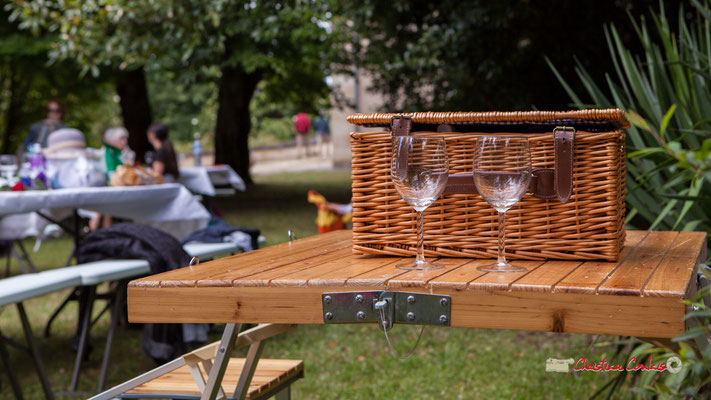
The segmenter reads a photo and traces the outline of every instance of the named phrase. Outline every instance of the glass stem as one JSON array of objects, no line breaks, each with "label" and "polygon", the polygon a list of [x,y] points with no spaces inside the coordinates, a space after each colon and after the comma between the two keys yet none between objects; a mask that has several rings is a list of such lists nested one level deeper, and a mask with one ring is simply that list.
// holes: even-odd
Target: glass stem
[{"label": "glass stem", "polygon": [[507,264],[505,257],[505,222],[506,212],[498,212],[498,250],[497,265],[502,266]]},{"label": "glass stem", "polygon": [[416,225],[417,233],[417,247],[416,264],[425,264],[424,249],[424,244],[423,215],[424,211],[417,211]]}]

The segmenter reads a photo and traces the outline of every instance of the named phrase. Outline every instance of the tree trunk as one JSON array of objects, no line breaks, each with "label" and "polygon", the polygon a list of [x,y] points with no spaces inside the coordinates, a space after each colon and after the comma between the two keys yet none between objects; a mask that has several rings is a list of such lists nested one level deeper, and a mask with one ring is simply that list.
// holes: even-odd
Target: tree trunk
[{"label": "tree trunk", "polygon": [[14,154],[19,132],[16,132],[21,110],[25,97],[21,92],[19,80],[22,78],[16,76],[13,64],[11,60],[7,65],[7,75],[8,83],[7,90],[8,94],[3,137],[2,146],[0,150],[1,154]]},{"label": "tree trunk", "polygon": [[252,183],[250,172],[250,157],[248,143],[248,137],[251,127],[249,105],[257,85],[261,77],[260,72],[247,73],[241,65],[222,67],[219,85],[217,118],[215,132],[215,164],[229,164],[244,180],[248,184]]},{"label": "tree trunk", "polygon": [[124,72],[118,74],[116,80],[116,89],[120,99],[120,104],[124,125],[129,133],[129,137],[128,142],[131,149],[136,152],[136,160],[143,163],[145,152],[153,149],[148,141],[146,133],[149,126],[152,122],[151,112],[145,76],[143,68],[133,70]]}]

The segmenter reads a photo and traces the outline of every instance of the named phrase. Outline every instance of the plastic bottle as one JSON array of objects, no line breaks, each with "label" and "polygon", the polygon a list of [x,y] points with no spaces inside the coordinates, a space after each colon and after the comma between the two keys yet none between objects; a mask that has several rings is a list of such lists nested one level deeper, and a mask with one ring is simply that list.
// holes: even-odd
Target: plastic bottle
[{"label": "plastic bottle", "polygon": [[194,140],[192,146],[192,152],[194,159],[194,165],[197,166],[201,166],[201,162],[202,148],[199,135],[195,133],[194,138]]}]

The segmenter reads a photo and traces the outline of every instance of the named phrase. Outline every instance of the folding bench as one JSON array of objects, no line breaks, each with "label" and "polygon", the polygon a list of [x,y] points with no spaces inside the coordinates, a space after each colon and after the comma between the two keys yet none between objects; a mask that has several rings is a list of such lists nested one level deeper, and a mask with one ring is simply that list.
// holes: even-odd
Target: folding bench
[{"label": "folding bench", "polygon": [[[91,398],[90,400],[105,400],[117,398],[143,398],[198,399],[217,394],[219,398],[258,400],[274,396],[278,400],[286,400],[290,398],[290,384],[303,377],[303,360],[280,360],[260,359],[264,339],[294,328],[294,325],[263,324],[235,335],[241,324],[227,324],[222,338],[232,338],[226,348],[221,348],[218,341],[186,354],[168,363]],[[233,350],[247,345],[251,345],[246,358],[230,358],[224,369],[212,368],[213,364],[222,365],[220,360],[226,357],[230,357]],[[221,386],[215,384],[223,378]]]},{"label": "folding bench", "polygon": [[46,398],[53,400],[54,396],[42,364],[41,359],[33,338],[31,328],[22,302],[31,298],[73,287],[81,284],[81,276],[78,270],[66,270],[65,268],[37,273],[25,274],[0,280],[0,307],[11,304],[15,304],[18,310],[27,346],[22,345],[0,335],[0,355],[16,398],[21,399],[23,398],[21,389],[10,364],[5,344],[9,344],[22,350],[29,354],[33,360]]},{"label": "folding bench", "polygon": [[233,243],[227,242],[222,242],[220,243],[190,243],[183,245],[183,249],[192,257],[197,257],[202,261],[222,256],[235,254],[241,250]]},{"label": "folding bench", "polygon": [[[97,391],[103,390],[109,362],[112,343],[115,331],[121,312],[120,308],[123,303],[124,288],[129,279],[147,275],[151,272],[149,263],[145,260],[118,260],[110,259],[63,268],[63,270],[76,272],[81,278],[80,286],[51,317],[47,325],[47,334],[51,323],[63,306],[72,299],[84,297],[86,301],[79,303],[84,306],[79,313],[79,345],[70,387],[70,392],[74,392],[78,385],[80,368],[88,347],[88,342],[90,329],[106,310],[113,307],[111,315],[110,326],[107,336],[101,370],[97,387]],[[92,321],[93,304],[97,296],[97,287],[100,283],[118,281],[120,286],[113,292],[108,294],[108,304],[100,314]]]}]

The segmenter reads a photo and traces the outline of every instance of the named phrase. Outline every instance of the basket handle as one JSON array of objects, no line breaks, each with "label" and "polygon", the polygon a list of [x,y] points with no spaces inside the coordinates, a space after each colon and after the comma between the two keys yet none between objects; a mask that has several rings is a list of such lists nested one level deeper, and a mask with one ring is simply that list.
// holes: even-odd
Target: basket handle
[{"label": "basket handle", "polygon": [[[533,170],[530,184],[527,193],[544,200],[558,199],[562,203],[566,203],[572,194],[573,180],[575,129],[571,127],[556,127],[553,131],[555,153],[554,168],[543,168]],[[450,174],[443,194],[478,194],[471,174]],[[412,128],[412,117],[408,115],[394,115],[391,121],[391,136],[409,136]]]}]

